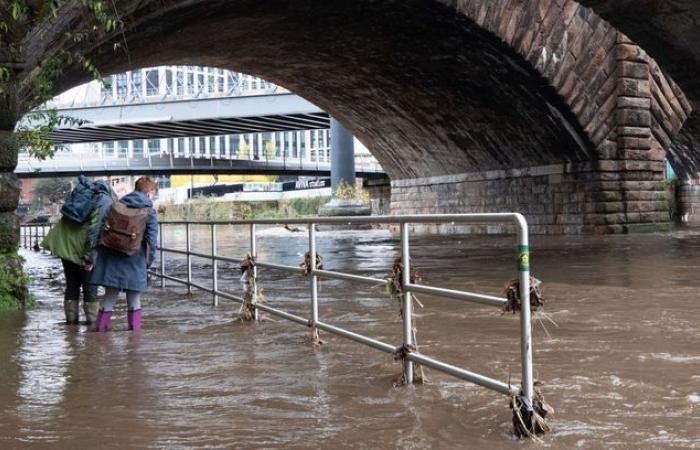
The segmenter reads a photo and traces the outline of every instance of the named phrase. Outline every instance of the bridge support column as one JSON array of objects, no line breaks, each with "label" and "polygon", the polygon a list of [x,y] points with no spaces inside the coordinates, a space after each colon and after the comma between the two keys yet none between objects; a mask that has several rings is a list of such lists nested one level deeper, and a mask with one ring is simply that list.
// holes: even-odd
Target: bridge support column
[{"label": "bridge support column", "polygon": [[357,216],[370,215],[370,209],[355,197],[355,170],[354,137],[336,120],[331,118],[331,173],[332,199],[318,211],[320,216]]},{"label": "bridge support column", "polygon": [[20,191],[17,176],[13,173],[17,164],[19,145],[13,130],[17,119],[16,108],[0,100],[0,309],[18,309],[24,307],[29,297],[23,272],[21,260],[17,254],[19,243],[19,218],[15,213],[19,200]]}]

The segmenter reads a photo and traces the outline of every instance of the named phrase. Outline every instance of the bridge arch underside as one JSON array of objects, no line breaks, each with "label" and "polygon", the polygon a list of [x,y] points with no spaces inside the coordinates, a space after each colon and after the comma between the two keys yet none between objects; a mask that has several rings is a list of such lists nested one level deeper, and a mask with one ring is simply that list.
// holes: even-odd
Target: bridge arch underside
[{"label": "bridge arch underside", "polygon": [[[527,215],[536,232],[622,232],[637,224],[644,226],[668,221],[663,193],[662,164],[664,150],[651,132],[653,118],[649,102],[655,63],[640,49],[578,2],[488,0],[455,2],[427,0],[391,1],[264,1],[196,1],[144,2],[128,17],[125,37],[128,54],[114,52],[110,39],[92,51],[91,57],[105,74],[160,64],[188,64],[222,67],[260,76],[296,92],[326,110],[368,146],[392,179],[391,208],[392,213],[521,211]],[[64,89],[86,80],[81,69],[67,70],[59,86]],[[658,70],[656,74],[673,91],[675,85]]]}]

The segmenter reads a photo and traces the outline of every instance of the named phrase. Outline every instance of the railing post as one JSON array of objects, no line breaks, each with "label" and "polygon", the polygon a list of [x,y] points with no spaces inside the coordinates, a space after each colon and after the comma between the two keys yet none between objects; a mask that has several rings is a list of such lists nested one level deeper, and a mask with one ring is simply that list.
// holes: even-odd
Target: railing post
[{"label": "railing post", "polygon": [[318,279],[315,273],[317,267],[316,252],[316,231],[314,223],[309,223],[309,254],[311,275],[310,279],[311,301],[311,320],[310,325],[312,329],[312,341],[316,343],[319,342],[319,333],[316,327],[318,320]]},{"label": "railing post", "polygon": [[[411,349],[413,346],[412,301],[412,293],[404,289],[402,296],[403,324],[404,349]],[[403,267],[402,274],[402,285],[407,286],[410,282],[410,260],[409,243],[408,224],[403,221],[400,225],[401,249],[401,258]],[[407,386],[413,384],[414,364],[405,357],[403,361],[404,375],[404,381]]]},{"label": "railing post", "polygon": [[160,280],[160,288],[165,288],[165,258],[164,260],[165,253],[163,249],[164,245],[163,225],[159,224],[159,239],[160,261],[160,271],[161,275]]},{"label": "railing post", "polygon": [[[258,259],[257,258],[257,252],[256,229],[256,225],[251,223],[250,228],[250,253],[254,260]],[[253,266],[252,270],[253,272],[253,281],[254,285],[252,286],[253,292],[257,292],[257,267]],[[253,312],[253,319],[257,321],[260,318],[258,309],[254,307]]]},{"label": "railing post", "polygon": [[190,223],[186,223],[186,249],[187,253],[186,257],[187,261],[187,288],[188,294],[192,294],[192,288],[191,284],[192,280],[192,270],[191,247],[191,228]]},{"label": "railing post", "polygon": [[216,229],[216,225],[212,223],[211,228],[211,239],[212,261],[213,294],[213,305],[218,307],[218,294],[215,292],[218,291],[218,260],[216,259],[217,253],[217,247],[216,240],[217,236]]},{"label": "railing post", "polygon": [[528,230],[526,219],[519,213],[516,217],[518,228],[518,260],[519,280],[521,303],[520,323],[521,327],[521,347],[522,393],[532,404],[533,398],[533,380],[532,357],[531,322],[530,295],[529,243]]}]

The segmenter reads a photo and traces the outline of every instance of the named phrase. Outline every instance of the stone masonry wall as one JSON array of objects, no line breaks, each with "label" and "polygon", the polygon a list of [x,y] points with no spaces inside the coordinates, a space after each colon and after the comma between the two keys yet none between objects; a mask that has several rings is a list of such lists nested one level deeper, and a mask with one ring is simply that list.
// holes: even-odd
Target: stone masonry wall
[{"label": "stone masonry wall", "polygon": [[[635,220],[639,223],[652,224],[663,224],[668,222],[668,212],[656,210],[655,204],[665,199],[662,185],[652,182],[643,183],[643,190],[635,191],[626,207],[619,201],[591,201],[591,197],[600,200],[616,200],[611,193],[601,190],[590,192],[588,187],[594,185],[604,188],[609,181],[597,181],[602,175],[589,165],[578,165],[562,164],[501,171],[492,171],[393,181],[391,185],[391,214],[519,212],[526,215],[532,234],[572,234],[596,232],[625,232],[626,221]],[[511,227],[499,225],[487,226],[415,225],[417,232],[442,233],[475,232],[497,233],[513,232]],[[602,178],[615,177],[613,173],[604,173]]]}]

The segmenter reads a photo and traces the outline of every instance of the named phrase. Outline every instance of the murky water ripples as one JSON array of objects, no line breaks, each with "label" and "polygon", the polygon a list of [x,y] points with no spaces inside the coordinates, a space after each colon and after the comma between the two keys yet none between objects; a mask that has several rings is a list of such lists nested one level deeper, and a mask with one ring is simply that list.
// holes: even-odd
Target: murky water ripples
[{"label": "murky water ripples", "polygon": [[[534,274],[545,282],[546,312],[556,325],[542,317],[534,322],[535,373],[556,413],[551,422],[553,430],[540,445],[512,439],[508,398],[429,370],[429,385],[406,388],[391,387],[401,368],[389,355],[325,334],[326,345],[316,349],[309,345],[307,328],[280,320],[249,325],[233,322],[239,306],[223,299],[217,309],[210,306],[212,296],[196,292],[189,298],[182,286],[152,287],[144,301],[144,330],[139,336],[125,331],[124,302],[120,302],[114,323],[115,331],[104,335],[62,325],[61,263],[43,254],[27,253],[28,267],[35,279],[32,289],[40,303],[25,315],[0,316],[0,449],[149,448],[391,449],[518,448],[700,448],[700,306],[699,297],[700,235],[682,232],[666,235],[534,238],[531,251]],[[519,380],[518,317],[484,307],[420,296],[426,308],[418,310],[418,337],[423,353],[502,380]],[[451,236],[413,238],[412,254],[426,284],[497,294],[514,272],[513,238],[502,237]],[[401,329],[397,306],[382,289],[329,280],[321,282],[320,309],[323,320],[392,343],[399,343]],[[318,250],[327,269],[384,277],[397,254],[397,241],[386,231],[320,232]],[[304,316],[308,308],[308,280],[262,269],[260,281],[269,304]],[[279,229],[262,229],[259,234],[260,259],[297,266],[306,250],[306,233],[292,234]],[[247,252],[246,229],[219,229],[218,253],[238,258]],[[220,288],[240,293],[240,272],[236,264],[220,263]],[[193,248],[205,253],[209,250],[209,230],[194,229]],[[212,262],[194,258],[196,279],[207,285]],[[186,277],[186,260],[168,255],[168,274]],[[185,249],[184,230],[168,232],[165,245]]]}]

